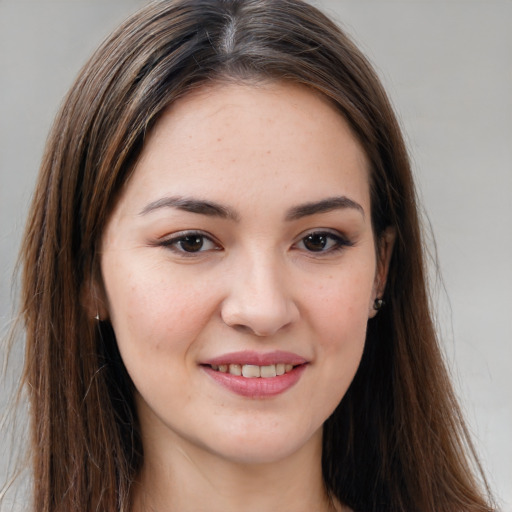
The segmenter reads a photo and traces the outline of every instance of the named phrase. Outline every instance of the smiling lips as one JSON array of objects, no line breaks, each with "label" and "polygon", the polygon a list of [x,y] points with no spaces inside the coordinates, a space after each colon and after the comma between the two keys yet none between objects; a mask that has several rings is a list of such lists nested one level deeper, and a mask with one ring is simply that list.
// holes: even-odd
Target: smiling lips
[{"label": "smiling lips", "polygon": [[260,398],[273,397],[286,391],[297,383],[307,366],[308,361],[296,354],[278,351],[265,354],[246,351],[224,355],[205,362],[201,366],[206,373],[225,388],[241,396],[252,398]]},{"label": "smiling lips", "polygon": [[295,367],[291,364],[278,363],[276,364],[262,366],[247,364],[211,365],[213,370],[223,373],[228,373],[232,375],[242,376],[246,378],[271,378],[289,373]]}]

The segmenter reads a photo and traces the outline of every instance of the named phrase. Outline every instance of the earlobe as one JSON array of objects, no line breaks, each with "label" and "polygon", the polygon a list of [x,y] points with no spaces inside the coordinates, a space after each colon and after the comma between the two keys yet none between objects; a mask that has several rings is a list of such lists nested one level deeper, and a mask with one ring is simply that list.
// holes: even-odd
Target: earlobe
[{"label": "earlobe", "polygon": [[87,279],[83,288],[81,301],[88,317],[100,321],[108,320],[109,316],[105,292],[100,279],[92,277]]},{"label": "earlobe", "polygon": [[369,310],[369,318],[373,318],[377,313],[385,304],[384,300],[382,299],[385,289],[396,236],[396,230],[389,226],[380,237],[377,242],[378,246],[378,258],[371,304]]}]

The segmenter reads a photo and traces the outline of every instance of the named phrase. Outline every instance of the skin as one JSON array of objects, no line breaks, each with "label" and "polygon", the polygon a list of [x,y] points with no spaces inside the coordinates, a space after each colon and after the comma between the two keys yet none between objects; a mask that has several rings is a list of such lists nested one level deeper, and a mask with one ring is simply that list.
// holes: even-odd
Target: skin
[{"label": "skin", "polygon": [[[321,476],[321,427],[346,392],[361,360],[368,318],[374,315],[373,302],[382,293],[393,239],[390,233],[377,252],[371,222],[368,163],[365,154],[346,123],[327,101],[302,86],[276,83],[261,85],[222,84],[201,89],[171,105],[148,138],[140,159],[106,227],[102,244],[101,267],[105,297],[99,313],[112,322],[122,358],[137,390],[136,401],[144,445],[144,466],[134,490],[134,510],[233,511],[290,510],[301,511],[342,509],[327,499]],[[276,350],[292,351],[308,362],[296,385],[275,397],[243,397],[220,385],[201,366],[207,359],[242,349],[264,354]],[[226,218],[208,211],[192,212],[165,199],[179,197],[214,202],[230,212]],[[298,213],[297,207],[335,197],[350,199],[326,211]]]}]

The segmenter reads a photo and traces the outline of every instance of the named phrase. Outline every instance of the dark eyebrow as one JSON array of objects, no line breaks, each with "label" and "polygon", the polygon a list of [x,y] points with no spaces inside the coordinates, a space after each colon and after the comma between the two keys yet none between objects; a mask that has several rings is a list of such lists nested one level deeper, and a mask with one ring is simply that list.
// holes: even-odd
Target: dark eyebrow
[{"label": "dark eyebrow", "polygon": [[[139,215],[145,215],[161,208],[176,208],[188,212],[238,221],[240,218],[237,212],[228,207],[212,201],[198,199],[178,196],[164,197],[154,201],[145,206]],[[364,216],[364,209],[360,204],[344,196],[337,196],[318,201],[307,203],[291,208],[287,213],[285,217],[285,221],[290,221],[297,220],[304,217],[316,214],[329,212],[333,210],[350,208],[359,211]]]},{"label": "dark eyebrow", "polygon": [[188,212],[238,221],[240,216],[233,210],[227,207],[211,201],[197,199],[177,196],[171,197],[164,197],[146,205],[140,213],[140,215],[145,215],[158,209],[163,208],[176,208]]},{"label": "dark eyebrow", "polygon": [[333,210],[350,208],[359,211],[363,217],[365,216],[363,207],[358,203],[347,197],[343,196],[335,196],[315,202],[306,203],[295,207],[289,210],[285,218],[288,221],[298,220],[303,217],[316,214],[329,212]]}]

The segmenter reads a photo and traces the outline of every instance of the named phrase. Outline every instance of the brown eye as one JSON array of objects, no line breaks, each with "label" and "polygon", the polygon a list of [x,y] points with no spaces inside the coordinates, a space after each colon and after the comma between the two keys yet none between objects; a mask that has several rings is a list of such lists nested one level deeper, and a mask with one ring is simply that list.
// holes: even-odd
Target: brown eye
[{"label": "brown eye", "polygon": [[342,236],[331,232],[323,231],[319,231],[315,232],[311,232],[299,240],[299,241],[295,246],[295,248],[303,250],[307,252],[325,254],[344,249],[345,247],[353,245],[351,242]]},{"label": "brown eye", "polygon": [[200,251],[203,247],[204,243],[204,237],[199,235],[192,235],[183,237],[177,241],[177,245],[181,248],[180,249],[186,252],[196,252]]},{"label": "brown eye", "polygon": [[306,249],[313,252],[319,252],[324,250],[327,246],[329,237],[325,234],[321,233],[319,234],[311,234],[304,238],[303,242]]},{"label": "brown eye", "polygon": [[167,248],[174,252],[183,256],[193,255],[213,251],[219,250],[222,248],[208,236],[200,232],[180,232],[170,239],[161,241],[158,245]]}]

